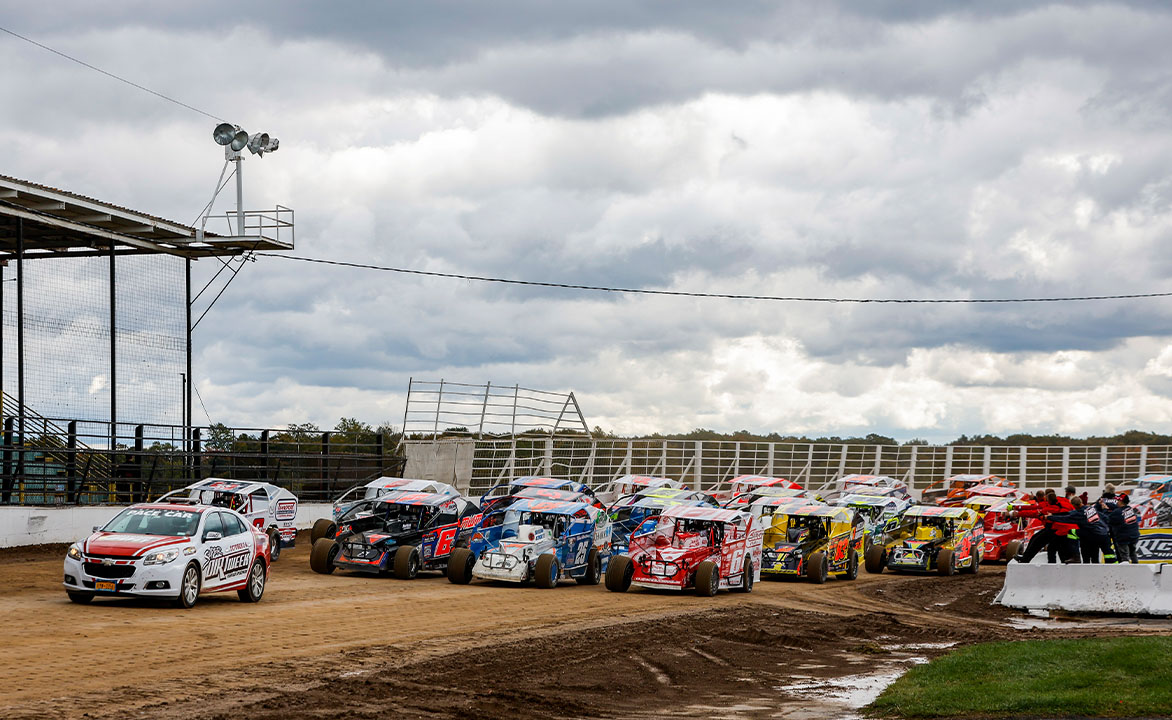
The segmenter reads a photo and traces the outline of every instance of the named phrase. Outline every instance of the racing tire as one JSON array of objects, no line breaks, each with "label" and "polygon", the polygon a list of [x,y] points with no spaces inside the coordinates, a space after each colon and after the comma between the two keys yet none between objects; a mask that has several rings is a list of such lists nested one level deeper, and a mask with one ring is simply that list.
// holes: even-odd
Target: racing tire
[{"label": "racing tire", "polygon": [[937,556],[937,572],[942,576],[951,576],[955,574],[956,570],[954,559],[954,554],[952,550],[947,548],[940,550]]},{"label": "racing tire", "polygon": [[333,539],[336,534],[337,528],[336,524],[329,519],[325,518],[317,519],[311,529],[311,545],[315,543],[318,539],[325,538]]},{"label": "racing tire", "polygon": [[633,565],[629,556],[621,555],[612,558],[608,564],[605,582],[606,589],[613,592],[626,592],[631,586],[633,575]]},{"label": "racing tire", "polygon": [[850,581],[857,579],[859,571],[859,559],[857,551],[853,548],[849,552],[846,571],[843,576],[845,580]]},{"label": "racing tire", "polygon": [[468,584],[472,579],[472,573],[477,558],[468,548],[458,547],[451,552],[446,570],[446,575],[451,584]]},{"label": "racing tire", "polygon": [[601,568],[601,558],[597,549],[591,549],[587,562],[588,568],[586,574],[582,577],[576,579],[576,582],[581,585],[595,585],[599,584],[602,575]]},{"label": "racing tire", "polygon": [[192,562],[187,565],[181,578],[179,592],[175,602],[179,608],[190,609],[196,604],[201,586],[201,571],[198,563]]},{"label": "racing tire", "polygon": [[323,537],[314,542],[311,550],[310,561],[310,566],[313,571],[320,574],[332,574],[335,569],[334,561],[339,551],[339,547],[333,539]]},{"label": "racing tire", "polygon": [[886,568],[886,556],[885,547],[881,545],[874,545],[866,552],[864,565],[867,572],[874,574],[881,574]]},{"label": "racing tire", "polygon": [[815,584],[824,584],[828,575],[828,560],[825,552],[818,552],[813,554],[807,559],[806,570],[807,579]]},{"label": "racing tire", "polygon": [[394,574],[396,578],[406,580],[414,579],[418,574],[421,568],[421,562],[418,548],[414,546],[402,546],[395,552],[394,563]]},{"label": "racing tire", "polygon": [[1009,542],[1005,547],[1004,561],[1007,563],[1014,559],[1020,554],[1023,542],[1016,540]]},{"label": "racing tire", "polygon": [[751,593],[753,589],[754,579],[754,570],[751,558],[746,557],[743,566],[743,574],[742,585],[735,589],[739,592],[744,593]]},{"label": "racing tire", "polygon": [[535,584],[538,588],[547,589],[553,588],[557,586],[559,578],[559,570],[557,561],[554,555],[546,553],[539,556],[535,564],[534,577]]},{"label": "racing tire", "polygon": [[249,571],[248,578],[245,588],[238,590],[237,593],[239,598],[242,602],[253,603],[259,602],[263,595],[267,579],[267,572],[263,560],[259,558],[254,562]]},{"label": "racing tire", "polygon": [[271,528],[267,534],[269,539],[270,557],[270,562],[277,562],[281,553],[281,538],[279,533],[275,528]]},{"label": "racing tire", "polygon": [[84,605],[90,604],[95,596],[91,593],[87,593],[67,591],[68,598],[72,603]]},{"label": "racing tire", "polygon": [[979,570],[981,558],[981,549],[977,546],[973,546],[971,552],[971,562],[964,568],[960,571],[966,574],[977,574]]},{"label": "racing tire", "polygon": [[695,590],[697,595],[705,597],[711,597],[715,595],[719,588],[719,570],[717,565],[710,561],[704,561],[698,565],[695,576]]}]

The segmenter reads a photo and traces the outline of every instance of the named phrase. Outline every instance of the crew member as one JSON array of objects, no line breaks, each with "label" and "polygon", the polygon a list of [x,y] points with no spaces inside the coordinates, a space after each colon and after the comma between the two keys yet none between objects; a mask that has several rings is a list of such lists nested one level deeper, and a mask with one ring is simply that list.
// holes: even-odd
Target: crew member
[{"label": "crew member", "polygon": [[1032,537],[1026,549],[1018,560],[1028,564],[1044,546],[1053,550],[1054,554],[1048,553],[1049,562],[1054,562],[1057,556],[1065,563],[1078,562],[1077,524],[1050,520],[1049,516],[1072,512],[1074,508],[1065,498],[1058,498],[1055,490],[1047,489],[1041,502],[1023,507],[1013,512],[1011,517],[1038,517],[1044,520],[1044,527]]},{"label": "crew member", "polygon": [[1118,498],[1118,505],[1107,514],[1115,544],[1118,562],[1138,563],[1136,547],[1140,536],[1139,529],[1139,516],[1131,506],[1128,494],[1120,494]]}]

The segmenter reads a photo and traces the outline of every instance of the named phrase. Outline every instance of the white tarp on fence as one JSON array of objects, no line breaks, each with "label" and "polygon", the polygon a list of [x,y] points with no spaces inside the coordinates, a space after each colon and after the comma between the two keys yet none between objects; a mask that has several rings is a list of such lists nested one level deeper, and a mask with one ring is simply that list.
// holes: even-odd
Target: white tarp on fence
[{"label": "white tarp on fence", "polygon": [[[74,542],[88,536],[95,525],[104,525],[126,506],[75,506],[67,507],[17,506],[13,507],[0,507],[0,548],[30,545]],[[297,529],[310,528],[316,519],[332,515],[330,504],[299,504],[296,522]]]},{"label": "white tarp on fence", "polygon": [[1028,609],[1057,609],[1075,612],[1105,612],[1112,613],[1166,615],[1172,614],[1172,564],[1024,564],[1013,562],[1007,566],[1003,588],[995,601],[1009,607]]}]

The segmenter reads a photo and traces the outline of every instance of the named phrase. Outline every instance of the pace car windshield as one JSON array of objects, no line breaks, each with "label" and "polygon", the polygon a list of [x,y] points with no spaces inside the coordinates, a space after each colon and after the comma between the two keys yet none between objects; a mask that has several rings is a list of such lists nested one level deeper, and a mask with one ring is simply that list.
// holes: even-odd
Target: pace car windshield
[{"label": "pace car windshield", "polygon": [[167,536],[193,536],[199,523],[200,512],[177,509],[143,508],[128,508],[118,515],[103,528],[103,532]]}]

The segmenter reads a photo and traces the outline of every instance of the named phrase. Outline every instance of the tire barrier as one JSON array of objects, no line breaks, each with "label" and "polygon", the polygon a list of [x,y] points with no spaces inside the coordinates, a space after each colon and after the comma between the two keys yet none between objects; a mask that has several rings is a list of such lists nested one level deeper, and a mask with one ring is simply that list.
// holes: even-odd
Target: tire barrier
[{"label": "tire barrier", "polygon": [[1006,568],[1004,585],[994,602],[1008,607],[1024,609],[1056,609],[1075,612],[1099,612],[1129,614],[1172,615],[1172,564],[1026,564],[1011,562]]}]

